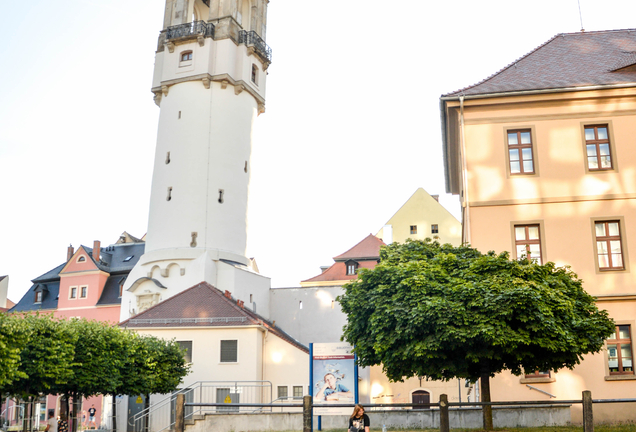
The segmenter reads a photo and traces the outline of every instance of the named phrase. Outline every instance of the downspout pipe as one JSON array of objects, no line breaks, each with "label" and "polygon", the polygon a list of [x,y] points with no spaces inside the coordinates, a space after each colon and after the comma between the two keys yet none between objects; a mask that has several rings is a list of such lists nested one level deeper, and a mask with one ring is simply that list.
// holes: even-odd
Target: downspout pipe
[{"label": "downspout pipe", "polygon": [[467,175],[466,147],[465,142],[464,104],[464,97],[462,94],[459,98],[460,106],[460,123],[461,145],[462,175],[462,204],[464,219],[463,217],[464,236],[463,243],[470,244],[471,242],[470,215],[469,199]]}]

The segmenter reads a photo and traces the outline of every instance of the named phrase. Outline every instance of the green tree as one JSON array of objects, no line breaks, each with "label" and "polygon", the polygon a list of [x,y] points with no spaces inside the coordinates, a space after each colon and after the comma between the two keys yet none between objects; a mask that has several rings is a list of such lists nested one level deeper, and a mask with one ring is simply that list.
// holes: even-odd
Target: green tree
[{"label": "green tree", "polygon": [[[361,270],[358,279],[344,286],[345,292],[338,299],[348,317],[342,338],[353,345],[361,366],[382,365],[384,372],[391,381],[400,381],[411,376],[426,376],[430,379],[447,380],[454,378],[481,379],[482,402],[490,402],[489,378],[506,369],[518,376],[525,371],[571,369],[581,361],[583,355],[600,351],[606,338],[612,334],[615,326],[606,311],[598,311],[593,297],[584,292],[581,280],[567,268],[557,268],[553,262],[541,265],[526,259],[510,260],[508,254],[482,253],[473,248],[442,245],[428,240],[389,245],[381,249],[379,264],[372,270]],[[492,429],[492,410],[484,406],[484,429]]]},{"label": "green tree", "polygon": [[0,313],[0,395],[6,394],[5,387],[10,386],[15,379],[27,377],[24,373],[19,370],[20,362],[21,358],[20,355],[26,344],[27,331],[21,319],[10,314]]}]

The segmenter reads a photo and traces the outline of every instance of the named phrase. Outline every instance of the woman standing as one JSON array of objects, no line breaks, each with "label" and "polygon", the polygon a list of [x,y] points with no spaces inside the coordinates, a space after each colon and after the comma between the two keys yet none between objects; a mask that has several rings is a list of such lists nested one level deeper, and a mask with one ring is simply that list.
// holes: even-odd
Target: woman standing
[{"label": "woman standing", "polygon": [[348,432],[369,432],[370,422],[369,417],[365,414],[364,409],[361,405],[356,404],[353,411],[349,421],[349,425]]}]

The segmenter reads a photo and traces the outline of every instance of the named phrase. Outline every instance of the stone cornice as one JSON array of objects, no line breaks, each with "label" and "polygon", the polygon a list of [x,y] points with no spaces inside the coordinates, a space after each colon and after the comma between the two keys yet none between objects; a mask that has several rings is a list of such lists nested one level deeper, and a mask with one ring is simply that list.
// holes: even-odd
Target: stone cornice
[{"label": "stone cornice", "polygon": [[210,89],[210,82],[219,82],[222,89],[226,89],[228,85],[233,85],[236,96],[242,92],[245,91],[254,97],[258,105],[258,114],[265,113],[265,99],[252,88],[253,87],[243,80],[235,80],[228,74],[211,75],[207,73],[204,73],[166,81],[162,81],[160,86],[154,87],[150,90],[155,94],[155,102],[159,107],[162,97],[168,95],[170,87],[177,84],[193,81],[201,81],[206,89]]}]

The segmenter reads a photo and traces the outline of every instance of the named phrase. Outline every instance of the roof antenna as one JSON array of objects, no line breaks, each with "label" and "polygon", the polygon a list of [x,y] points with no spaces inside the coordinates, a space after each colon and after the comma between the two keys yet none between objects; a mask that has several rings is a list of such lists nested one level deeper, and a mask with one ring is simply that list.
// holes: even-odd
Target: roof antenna
[{"label": "roof antenna", "polygon": [[585,31],[583,25],[581,10],[580,4],[580,0],[577,0],[578,4],[580,20],[581,26],[581,30],[579,31],[583,32]]}]

